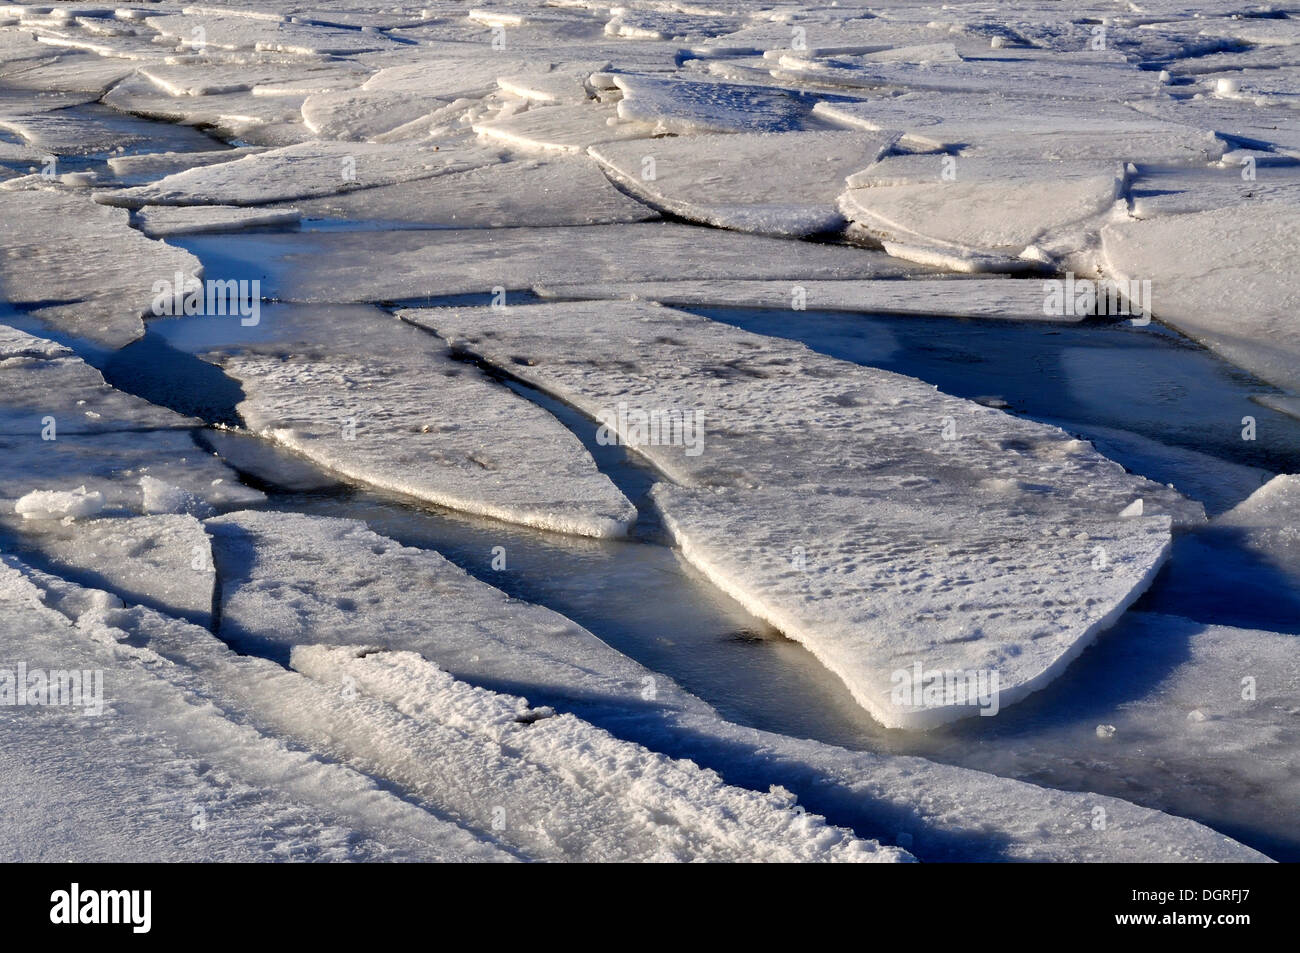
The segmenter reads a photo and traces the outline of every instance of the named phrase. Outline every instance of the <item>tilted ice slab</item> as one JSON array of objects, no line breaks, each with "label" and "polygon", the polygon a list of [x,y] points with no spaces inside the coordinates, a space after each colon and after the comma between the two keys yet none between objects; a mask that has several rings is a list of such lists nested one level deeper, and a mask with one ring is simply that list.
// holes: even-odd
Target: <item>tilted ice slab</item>
[{"label": "tilted ice slab", "polygon": [[119,183],[129,185],[139,184],[198,167],[232,161],[265,151],[263,147],[245,147],[232,149],[189,153],[152,153],[109,157],[107,164]]},{"label": "tilted ice slab", "polygon": [[354,189],[412,181],[466,170],[500,161],[500,153],[465,142],[434,145],[309,142],[258,153],[238,160],[184,171],[145,186],[96,194],[98,202],[134,208],[149,205],[253,205],[321,196]]},{"label": "tilted ice slab", "polygon": [[585,152],[591,145],[625,139],[646,139],[655,132],[654,125],[634,122],[617,122],[615,107],[590,103],[577,105],[543,106],[512,116],[473,123],[473,130],[486,141],[517,148],[577,154]]},{"label": "tilted ice slab", "polygon": [[292,83],[309,91],[358,85],[365,79],[365,72],[344,62],[285,62],[283,55],[263,60],[250,56],[238,64],[203,59],[147,65],[139,68],[138,73],[172,96],[200,96],[253,90],[261,86],[279,86]]},{"label": "tilted ice slab", "polygon": [[307,218],[334,218],[456,228],[543,227],[629,223],[659,218],[657,212],[617,190],[588,157],[555,155],[500,163],[452,175],[334,195],[295,203],[297,209]]},{"label": "tilted ice slab", "polygon": [[1045,315],[1043,284],[1033,281],[1019,281],[1002,278],[942,279],[913,278],[905,280],[833,280],[803,281],[727,280],[640,282],[614,282],[591,284],[554,283],[534,288],[540,297],[564,300],[641,300],[676,306],[714,306],[893,314],[938,315],[1019,321],[1077,322],[1085,315]]},{"label": "tilted ice slab", "polygon": [[847,132],[798,132],[770,134],[704,135],[657,139],[646,143],[612,143],[592,147],[588,152],[618,183],[656,208],[714,226],[760,233],[794,236],[837,230],[845,221],[835,205],[845,176],[878,158],[892,143],[895,137]]},{"label": "tilted ice slab", "polygon": [[681,134],[705,132],[777,132],[798,129],[810,107],[798,98],[780,90],[758,86],[664,78],[639,74],[616,74],[611,78],[624,95],[617,108],[620,119],[653,125],[658,131]]},{"label": "tilted ice slab", "polygon": [[623,535],[636,519],[636,509],[597,468],[580,441],[550,414],[483,375],[482,371],[451,359],[436,339],[370,308],[316,309],[304,327],[281,329],[275,345],[217,357],[226,373],[243,385],[245,399],[236,407],[248,427],[346,477],[462,511],[544,529],[597,537]]},{"label": "tilted ice slab", "polygon": [[956,179],[917,184],[850,188],[841,196],[840,207],[847,218],[897,256],[924,263],[943,264],[960,271],[1016,270],[1035,267],[1045,253],[1030,246],[1050,246],[1063,240],[1070,252],[1087,244],[1087,239],[1066,237],[1072,228],[1090,234],[1100,227],[1099,217],[1111,210],[1122,189],[1122,178],[1113,173],[1062,180],[1052,177],[1049,163],[1035,164],[1027,174],[989,181],[967,181],[961,177],[959,160]]},{"label": "tilted ice slab", "polygon": [[301,217],[297,209],[269,209],[234,206],[156,206],[141,210],[136,217],[136,224],[144,234],[151,238],[160,238],[192,234],[237,231],[250,228],[285,227],[297,224]]},{"label": "tilted ice slab", "polygon": [[129,226],[126,212],[97,205],[87,195],[34,189],[5,196],[5,217],[0,226],[0,286],[8,302],[36,312],[38,317],[60,330],[116,349],[143,335],[142,315],[152,306],[155,281],[174,283],[179,272],[187,279],[201,272],[199,261],[188,252],[145,237]]},{"label": "tilted ice slab", "polygon": [[[322,792],[341,797],[337,808],[347,813],[362,806],[330,771],[363,772],[435,817],[449,818],[465,833],[532,860],[908,860],[906,852],[865,841],[794,809],[793,799],[782,792],[761,794],[727,785],[714,773],[615,738],[576,717],[530,707],[524,699],[477,688],[456,679],[414,653],[302,645],[292,652],[293,672],[262,658],[238,655],[207,631],[141,608],[119,609],[109,606],[79,612],[78,627],[107,642],[120,639],[128,677],[133,666],[159,674],[207,712],[245,725],[264,740],[259,748],[288,743],[336,768],[322,771]],[[238,775],[261,766],[228,747],[228,734],[216,731],[206,752],[214,763]],[[376,798],[355,821],[384,828],[393,811]],[[285,793],[297,793],[295,758],[285,764]],[[183,750],[199,742],[179,726],[175,743]]]},{"label": "tilted ice slab", "polygon": [[[104,713],[87,717],[79,707],[0,707],[0,784],[57,790],[60,797],[43,799],[35,813],[24,798],[12,798],[0,844],[7,858],[56,860],[263,859],[337,859],[509,860],[512,856],[485,839],[408,802],[360,772],[302,751],[300,746],[250,726],[248,712],[231,705],[190,666],[175,664],[145,644],[156,631],[186,640],[193,654],[230,652],[204,629],[142,608],[126,609],[105,592],[83,589],[31,570],[7,556],[0,570],[0,632],[8,649],[32,669],[102,671]],[[113,822],[105,823],[105,804],[112,804]]]},{"label": "tilted ice slab", "polygon": [[[312,302],[398,301],[432,296],[522,290],[544,283],[637,280],[766,278],[795,280],[900,277],[923,270],[870,250],[805,243],[669,223],[645,223],[556,228],[471,229],[350,233],[323,232],[305,236],[269,237],[259,241],[260,266],[271,270],[271,281],[263,281],[263,290],[285,300]],[[384,260],[382,272],[372,266],[375,258]]]},{"label": "tilted ice slab", "polygon": [[1293,390],[1300,389],[1300,332],[1294,317],[1300,309],[1300,289],[1290,275],[1296,247],[1300,247],[1300,205],[1282,202],[1267,202],[1149,220],[1113,223],[1102,230],[1102,249],[1105,271],[1118,282],[1149,280],[1152,311],[1156,317],[1206,345],[1230,361],[1275,384]]},{"label": "tilted ice slab", "polygon": [[[293,645],[345,646],[351,638],[390,650],[414,652],[459,679],[550,705],[607,727],[620,737],[716,769],[728,780],[761,791],[777,783],[796,793],[802,803],[832,810],[878,837],[915,844],[924,860],[1260,860],[1262,856],[1196,824],[1106,796],[1056,791],[921,759],[859,752],[756,730],[724,721],[706,705],[549,610],[512,599],[463,573],[434,553],[402,547],[355,522],[270,512],[230,514],[208,522],[225,582],[222,635],[246,650],[287,658]],[[987,830],[991,838],[976,841],[960,833]],[[1105,830],[1093,826],[1099,807],[1106,813]],[[368,656],[387,663],[396,652]],[[347,665],[356,654],[338,653]]]},{"label": "tilted ice slab", "polygon": [[413,121],[446,104],[447,100],[413,92],[368,89],[364,88],[317,92],[307,97],[302,106],[303,119],[308,129],[323,139],[360,141],[370,139]]},{"label": "tilted ice slab", "polygon": [[[970,705],[914,704],[892,692],[898,675],[917,663],[929,671],[997,671],[1003,704],[1010,704],[1050,681],[1148,585],[1168,549],[1169,518],[1198,521],[1201,510],[1169,490],[1131,475],[1063,432],[946,396],[912,379],[822,357],[795,343],[763,337],[672,310],[639,304],[587,303],[514,307],[504,317],[482,309],[443,309],[403,312],[459,347],[575,405],[630,444],[679,486],[656,488],[655,499],[687,558],[749,609],[803,643],[843,679],[866,710],[889,727],[925,727],[976,712]],[[636,417],[654,412],[679,424],[654,439]]]}]

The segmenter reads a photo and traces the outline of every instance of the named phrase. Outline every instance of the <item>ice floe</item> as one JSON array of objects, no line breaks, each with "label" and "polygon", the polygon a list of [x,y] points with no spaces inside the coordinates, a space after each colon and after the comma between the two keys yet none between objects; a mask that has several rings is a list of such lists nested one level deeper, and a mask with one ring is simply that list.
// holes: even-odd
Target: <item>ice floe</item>
[{"label": "ice floe", "polygon": [[[679,485],[656,487],[655,500],[688,560],[755,613],[807,646],[844,680],[867,711],[888,726],[922,727],[976,712],[970,705],[900,703],[891,678],[917,661],[934,670],[998,672],[1002,704],[1009,704],[1050,681],[1149,584],[1168,547],[1169,516],[1196,521],[1199,511],[1165,488],[1134,478],[1064,433],[940,394],[918,381],[821,357],[794,343],[765,338],[666,308],[602,302],[517,307],[504,319],[485,309],[440,309],[402,313],[462,348],[578,407]],[[1145,518],[1121,516],[1135,498],[1147,499]]]}]

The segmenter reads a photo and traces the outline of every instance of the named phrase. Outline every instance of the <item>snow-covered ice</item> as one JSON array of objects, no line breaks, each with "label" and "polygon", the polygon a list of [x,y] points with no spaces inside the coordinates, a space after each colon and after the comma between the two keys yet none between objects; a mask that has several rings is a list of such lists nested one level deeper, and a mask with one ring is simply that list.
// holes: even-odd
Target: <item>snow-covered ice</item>
[{"label": "snow-covered ice", "polygon": [[[10,859],[1226,861],[1300,857],[1292,824],[1300,591],[1300,392],[1292,267],[1300,237],[1300,31],[1295,10],[1221,0],[1092,4],[697,4],[641,0],[307,7],[242,0],[222,5],[3,5],[0,18],[0,637],[25,664],[103,673],[102,711],[0,704],[0,855]],[[258,318],[155,314],[161,288],[194,281],[256,280]],[[1090,302],[1055,308],[1052,288],[1117,287],[1138,318]]]},{"label": "snow-covered ice", "polygon": [[479,369],[453,360],[440,341],[372,308],[316,309],[299,324],[281,320],[276,344],[215,357],[227,374],[242,383],[245,397],[237,409],[249,428],[345,476],[454,509],[554,531],[596,536],[623,535],[635,519],[635,509],[598,469],[576,437],[544,411],[486,377]]},{"label": "snow-covered ice", "polygon": [[[514,307],[504,319],[485,309],[436,309],[403,313],[458,346],[579,407],[679,485],[658,487],[654,497],[685,556],[752,611],[808,647],[847,683],[859,702],[886,726],[923,727],[977,712],[973,704],[914,704],[895,692],[896,674],[918,659],[928,670],[997,672],[1006,705],[1050,681],[1149,584],[1168,547],[1169,517],[1195,520],[1199,509],[1165,488],[1131,477],[1068,435],[943,395],[913,380],[822,357],[797,344],[765,338],[676,311],[641,303],[583,303]],[[1141,519],[1121,516],[1136,497],[1148,501]]]}]

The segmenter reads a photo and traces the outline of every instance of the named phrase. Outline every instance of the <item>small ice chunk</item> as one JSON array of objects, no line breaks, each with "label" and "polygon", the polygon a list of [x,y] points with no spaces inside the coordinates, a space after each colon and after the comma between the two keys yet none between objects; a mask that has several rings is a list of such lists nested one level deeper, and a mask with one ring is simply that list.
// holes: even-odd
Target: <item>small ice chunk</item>
[{"label": "small ice chunk", "polygon": [[83,486],[71,491],[53,491],[35,490],[21,497],[15,504],[15,511],[25,519],[82,519],[95,516],[104,509],[104,495],[97,491],[89,491]]}]

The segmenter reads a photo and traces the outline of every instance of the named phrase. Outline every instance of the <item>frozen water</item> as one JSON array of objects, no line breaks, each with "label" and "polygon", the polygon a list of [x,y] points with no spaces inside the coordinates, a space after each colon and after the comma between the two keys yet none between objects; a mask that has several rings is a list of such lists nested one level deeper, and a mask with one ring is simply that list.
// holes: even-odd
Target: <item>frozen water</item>
[{"label": "frozen water", "polygon": [[846,132],[815,132],[810,133],[707,135],[666,138],[645,142],[594,145],[589,152],[618,183],[653,206],[685,218],[720,227],[767,234],[794,236],[838,230],[845,222],[836,205],[845,176],[878,158],[892,143],[894,137]]},{"label": "frozen water", "polygon": [[1118,282],[1150,281],[1152,311],[1157,317],[1268,381],[1292,390],[1300,389],[1300,338],[1293,318],[1300,306],[1300,289],[1287,277],[1294,249],[1300,246],[1300,206],[1285,202],[1262,202],[1253,204],[1109,225],[1102,232],[1104,267]]},{"label": "frozen water", "polygon": [[[1127,476],[1083,444],[1061,433],[943,396],[915,381],[846,364],[679,312],[639,304],[577,303],[513,308],[505,320],[481,310],[443,309],[403,313],[461,347],[580,408],[649,460],[680,488],[660,487],[655,498],[686,557],[753,612],[806,645],[846,682],[860,703],[885,725],[920,727],[976,712],[951,705],[899,705],[890,678],[917,657],[931,670],[997,670],[1007,704],[1049,681],[1148,584],[1168,545],[1168,518],[1121,519],[1118,514],[1136,497],[1150,497],[1148,512],[1195,519],[1197,513],[1163,488]],[[1013,538],[1016,557],[971,563],[967,554],[987,551]],[[646,428],[651,411],[680,418],[666,437]],[[581,345],[593,325],[603,328],[600,340]],[[1035,607],[1017,620],[1015,605]]]},{"label": "frozen water", "polygon": [[232,206],[205,206],[195,207],[173,206],[158,206],[144,208],[136,216],[135,223],[150,239],[189,234],[234,231],[249,228],[280,227],[295,225],[301,216],[297,209],[267,209]]},{"label": "frozen water", "polygon": [[314,309],[308,322],[280,321],[276,343],[215,357],[228,375],[242,383],[245,397],[237,409],[249,428],[347,477],[466,512],[552,530],[592,536],[623,535],[635,518],[635,509],[597,468],[577,439],[549,415],[484,376],[477,368],[452,360],[439,340],[370,308]]},{"label": "frozen water", "polygon": [[96,205],[88,195],[40,190],[13,193],[5,197],[5,217],[0,229],[0,285],[8,302],[35,311],[41,320],[59,331],[117,348],[143,335],[142,316],[155,300],[154,282],[164,281],[173,286],[179,273],[186,282],[200,270],[198,260],[185,251],[146,238],[128,225],[128,215],[120,210]]}]

